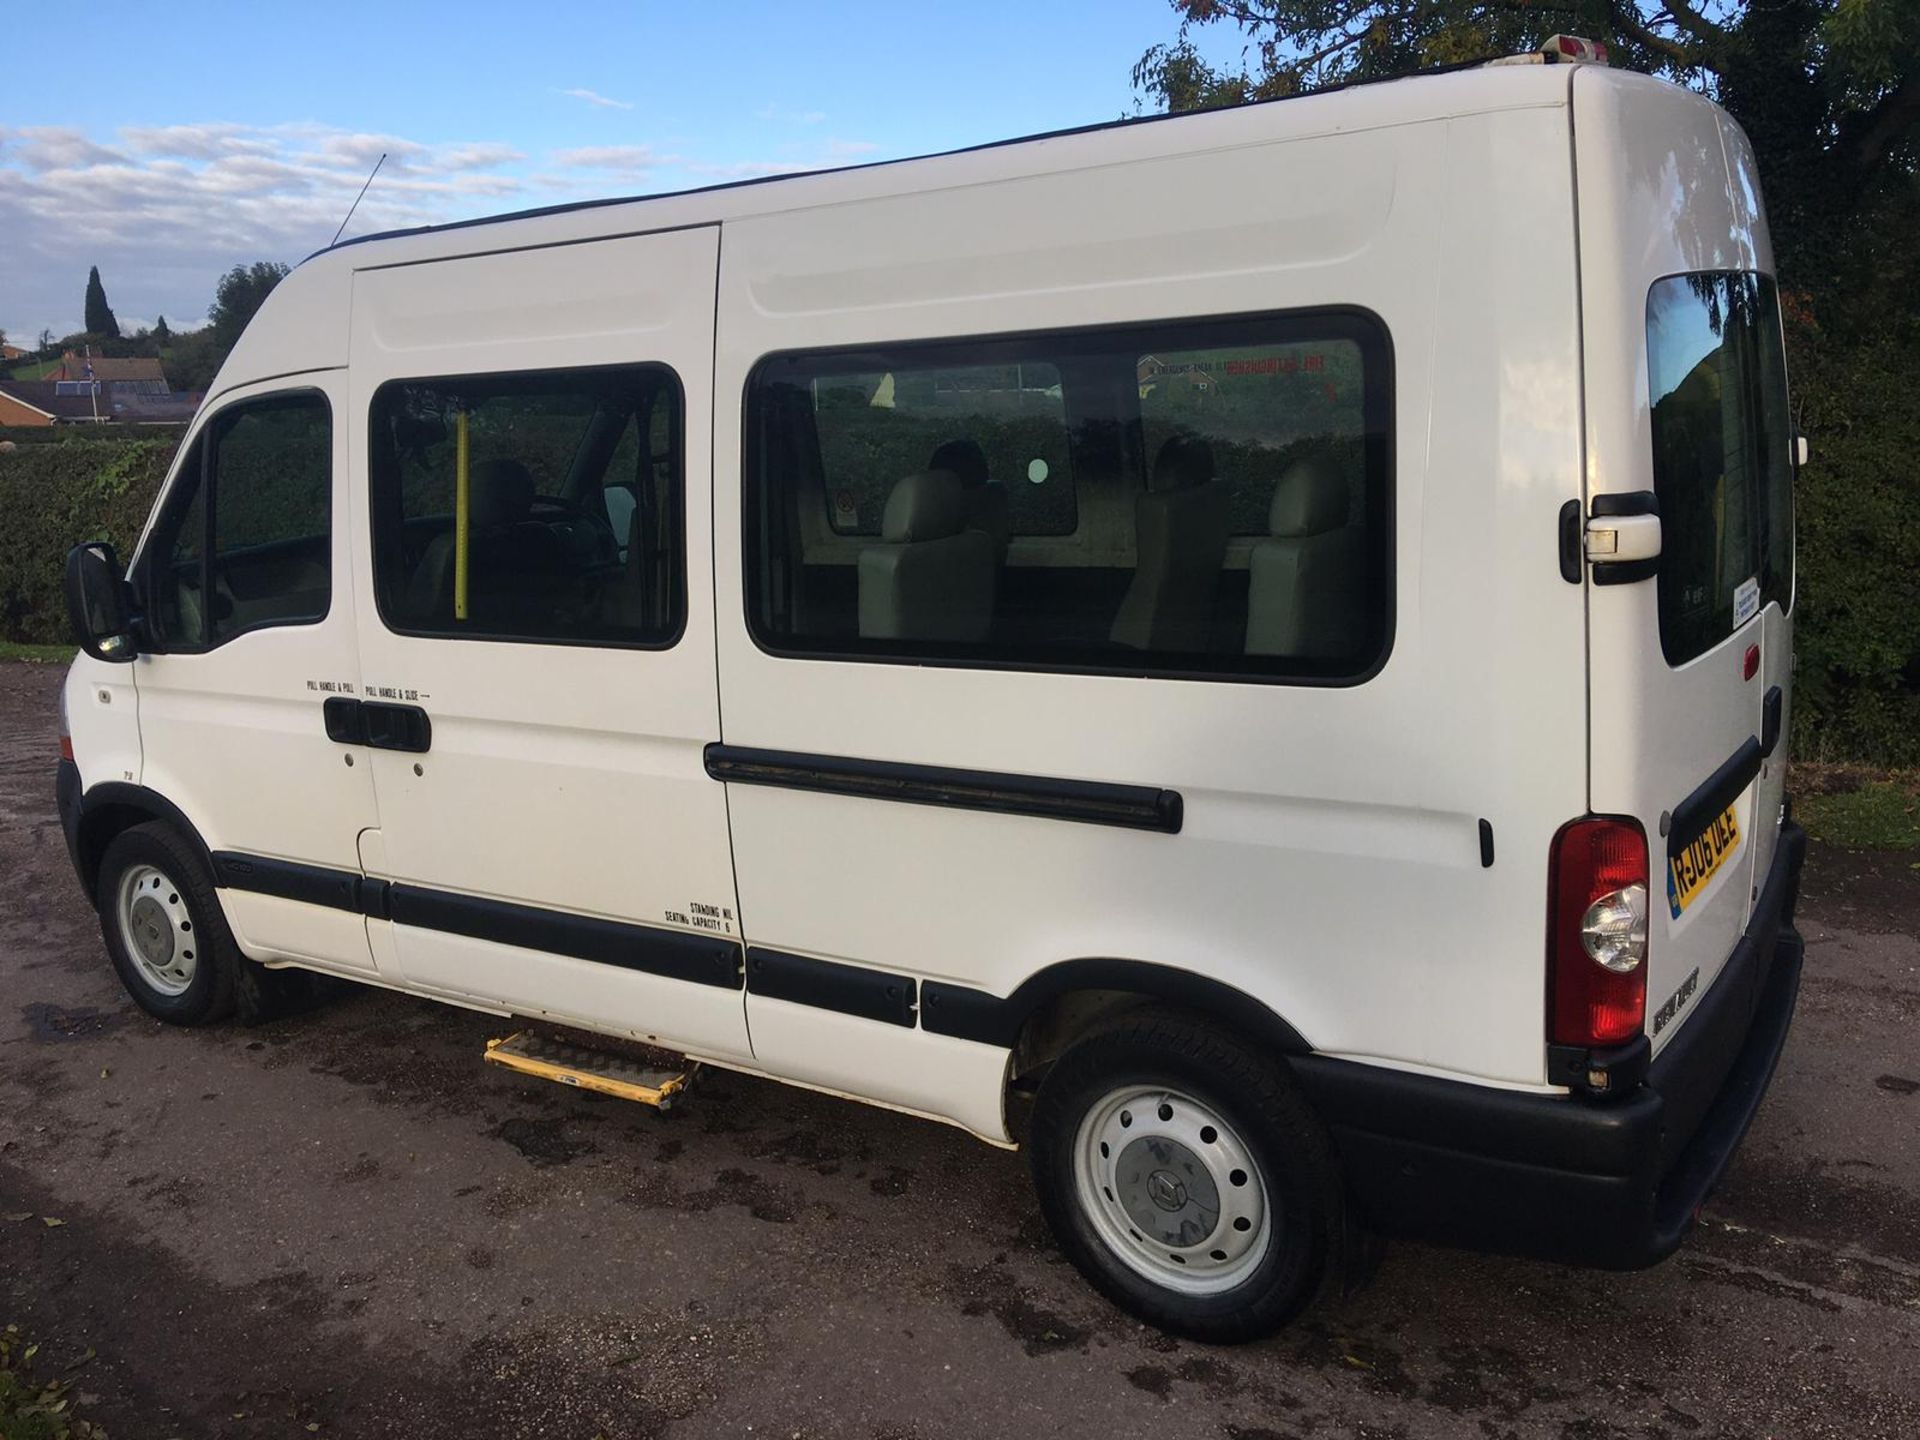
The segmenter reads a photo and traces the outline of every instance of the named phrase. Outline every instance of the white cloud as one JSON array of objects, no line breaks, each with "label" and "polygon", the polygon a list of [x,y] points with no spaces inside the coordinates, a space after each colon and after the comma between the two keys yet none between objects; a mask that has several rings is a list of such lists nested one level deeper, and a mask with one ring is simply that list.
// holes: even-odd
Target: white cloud
[{"label": "white cloud", "polygon": [[633,103],[604,96],[590,89],[582,88],[561,89],[558,93],[584,101],[594,106],[624,110],[634,109]]},{"label": "white cloud", "polygon": [[[460,218],[525,203],[530,186],[517,169],[526,156],[509,145],[486,139],[434,146],[400,136],[345,131],[312,124],[257,126],[213,122],[124,128],[109,146],[65,126],[0,129],[0,326],[16,339],[31,339],[43,326],[61,335],[79,328],[87,269],[96,264],[125,329],[135,328],[135,318],[165,313],[176,330],[200,323],[220,272],[263,258],[294,263],[328,243],[380,154],[390,157],[353,218],[349,235]],[[594,188],[577,176],[567,184],[575,194]]]},{"label": "white cloud", "polygon": [[129,331],[146,316],[164,314],[176,331],[201,324],[218,276],[234,265],[265,259],[294,263],[328,244],[381,153],[389,157],[352,219],[346,237],[552,203],[780,175],[854,162],[880,151],[873,141],[819,137],[772,146],[773,158],[702,157],[682,141],[583,145],[530,156],[510,144],[485,138],[428,144],[405,136],[344,130],[306,122],[257,126],[222,121],[123,128],[109,138],[59,126],[0,128],[0,326],[16,340],[31,340],[44,326],[59,336],[79,329],[88,267],[99,266],[111,302]]},{"label": "white cloud", "polygon": [[551,161],[564,169],[596,172],[630,181],[649,176],[662,167],[679,163],[680,157],[673,155],[661,155],[648,145],[607,145],[575,148],[552,152]]}]

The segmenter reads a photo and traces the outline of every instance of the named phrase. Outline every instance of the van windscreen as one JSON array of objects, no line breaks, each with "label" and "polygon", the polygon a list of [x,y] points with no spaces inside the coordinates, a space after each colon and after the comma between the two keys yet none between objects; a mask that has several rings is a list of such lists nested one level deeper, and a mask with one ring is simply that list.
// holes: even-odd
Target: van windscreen
[{"label": "van windscreen", "polygon": [[1789,417],[1782,337],[1774,281],[1754,273],[1726,272],[1669,277],[1655,283],[1649,293],[1647,319],[1654,480],[1662,521],[1662,558],[1658,581],[1661,641],[1666,660],[1676,668],[1720,644],[1770,600],[1788,610],[1792,596],[1792,526],[1793,428]]}]

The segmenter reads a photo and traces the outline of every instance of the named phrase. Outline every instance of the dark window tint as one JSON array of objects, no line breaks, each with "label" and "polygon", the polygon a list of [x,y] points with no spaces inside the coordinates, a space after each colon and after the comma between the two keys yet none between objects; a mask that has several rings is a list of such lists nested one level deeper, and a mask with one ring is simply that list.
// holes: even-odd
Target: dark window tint
[{"label": "dark window tint", "polygon": [[400,632],[462,637],[655,646],[672,643],[684,616],[681,402],[671,371],[641,367],[389,383],[377,392],[371,410],[371,464],[376,583],[381,613]]},{"label": "dark window tint", "polygon": [[1662,518],[1662,557],[1658,583],[1662,647],[1669,664],[1680,665],[1717,646],[1764,603],[1790,604],[1793,580],[1792,437],[1777,300],[1771,279],[1741,272],[1670,277],[1653,285],[1648,300],[1648,341],[1655,487]]},{"label": "dark window tint", "polygon": [[232,405],[211,419],[186,457],[158,525],[140,576],[156,644],[173,651],[201,649],[265,625],[308,622],[323,618],[329,609],[331,577],[331,430],[329,405],[318,393],[307,392]]},{"label": "dark window tint", "polygon": [[750,380],[746,480],[748,608],[756,638],[775,651],[973,664],[1342,680],[1370,671],[1387,646],[1390,365],[1386,335],[1371,318],[1341,311],[772,356]]}]

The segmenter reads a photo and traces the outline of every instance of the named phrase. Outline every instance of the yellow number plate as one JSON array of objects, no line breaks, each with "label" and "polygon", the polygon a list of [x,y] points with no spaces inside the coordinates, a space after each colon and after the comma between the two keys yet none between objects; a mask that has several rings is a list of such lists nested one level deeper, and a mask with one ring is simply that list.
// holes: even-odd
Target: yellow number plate
[{"label": "yellow number plate", "polygon": [[1730,806],[1693,841],[1669,859],[1667,890],[1672,917],[1678,919],[1683,911],[1706,887],[1713,876],[1739,847],[1740,835],[1735,807]]}]

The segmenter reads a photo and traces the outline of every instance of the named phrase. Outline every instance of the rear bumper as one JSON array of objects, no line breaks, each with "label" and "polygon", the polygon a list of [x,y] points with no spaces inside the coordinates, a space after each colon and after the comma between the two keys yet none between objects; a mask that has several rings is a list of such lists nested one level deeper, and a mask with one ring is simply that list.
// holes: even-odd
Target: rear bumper
[{"label": "rear bumper", "polygon": [[1316,1056],[1295,1059],[1296,1072],[1331,1128],[1355,1202],[1368,1222],[1383,1234],[1565,1262],[1624,1269],[1656,1264],[1679,1246],[1759,1109],[1788,1031],[1797,997],[1805,947],[1792,924],[1807,840],[1801,828],[1787,823],[1746,933],[1679,1033],[1653,1063],[1643,1084],[1613,1100],[1516,1093]]}]

